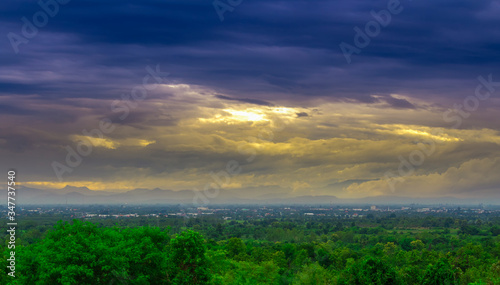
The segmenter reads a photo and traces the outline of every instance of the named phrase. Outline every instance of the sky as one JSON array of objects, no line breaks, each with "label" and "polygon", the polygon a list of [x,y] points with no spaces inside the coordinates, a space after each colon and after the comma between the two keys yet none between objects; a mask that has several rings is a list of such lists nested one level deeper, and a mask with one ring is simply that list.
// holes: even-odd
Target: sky
[{"label": "sky", "polygon": [[271,0],[161,1],[91,1],[69,0],[15,1],[2,2],[0,14],[0,154],[3,173],[14,168],[22,185],[35,188],[87,187],[92,190],[125,191],[137,188],[205,191],[208,187],[242,191],[277,186],[292,195],[334,195],[343,199],[386,195],[412,197],[500,198],[500,28],[500,0],[451,1],[437,0],[275,1]]}]

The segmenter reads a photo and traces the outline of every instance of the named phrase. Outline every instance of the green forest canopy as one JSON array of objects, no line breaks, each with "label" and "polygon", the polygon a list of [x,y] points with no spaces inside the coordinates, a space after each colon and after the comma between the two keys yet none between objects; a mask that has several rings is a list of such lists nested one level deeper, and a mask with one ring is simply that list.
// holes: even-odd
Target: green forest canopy
[{"label": "green forest canopy", "polygon": [[[254,225],[246,227],[243,223],[232,222],[213,226],[202,223],[191,227],[205,232],[210,238],[206,239],[196,231],[186,229],[176,234],[171,234],[168,228],[146,226],[128,227],[111,226],[107,227],[94,223],[75,220],[70,223],[61,221],[52,229],[43,234],[43,238],[16,247],[16,278],[7,276],[6,266],[2,266],[1,284],[500,284],[500,245],[495,226],[485,225],[473,226],[473,233],[466,224],[456,230],[391,231],[380,227],[362,228],[353,225],[345,226],[340,222],[324,230],[325,224],[310,222],[292,227],[286,222],[275,221],[271,224]],[[227,236],[232,227],[250,231],[265,231],[263,239],[231,237]],[[2,260],[6,260],[10,250],[5,248]],[[295,235],[302,235],[302,240],[294,240]]]}]

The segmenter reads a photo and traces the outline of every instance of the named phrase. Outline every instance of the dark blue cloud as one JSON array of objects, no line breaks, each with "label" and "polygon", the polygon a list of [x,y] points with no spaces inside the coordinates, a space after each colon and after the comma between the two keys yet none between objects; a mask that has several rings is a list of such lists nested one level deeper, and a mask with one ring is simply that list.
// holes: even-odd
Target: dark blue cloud
[{"label": "dark blue cloud", "polygon": [[263,100],[248,98],[234,98],[222,95],[216,95],[217,98],[226,100],[235,101],[241,102],[248,103],[265,106],[272,106],[273,104],[269,102]]},{"label": "dark blue cloud", "polygon": [[[488,0],[468,1],[415,1],[401,0],[402,12],[392,16],[391,22],[358,54],[353,55],[351,64],[347,63],[339,47],[340,42],[353,43],[354,27],[363,28],[368,21],[373,20],[370,12],[386,9],[388,0],[338,1],[244,1],[232,11],[224,14],[225,21],[220,21],[211,1],[72,1],[61,7],[59,13],[50,20],[29,43],[19,45],[20,53],[15,56],[5,35],[1,43],[0,59],[6,69],[26,74],[35,69],[61,75],[58,79],[28,82],[10,82],[4,77],[0,77],[1,93],[39,94],[47,98],[81,97],[102,98],[115,96],[132,85],[140,83],[146,65],[160,64],[172,74],[172,80],[207,86],[238,99],[272,100],[276,98],[293,101],[298,96],[344,98],[370,102],[372,94],[392,94],[397,93],[424,98],[464,98],[467,86],[474,86],[477,75],[498,72],[500,39],[497,29],[500,19],[494,11],[499,11],[499,1]],[[40,8],[35,1],[6,1],[1,17],[1,33],[14,32],[20,34],[22,24],[21,17],[31,18]]]}]

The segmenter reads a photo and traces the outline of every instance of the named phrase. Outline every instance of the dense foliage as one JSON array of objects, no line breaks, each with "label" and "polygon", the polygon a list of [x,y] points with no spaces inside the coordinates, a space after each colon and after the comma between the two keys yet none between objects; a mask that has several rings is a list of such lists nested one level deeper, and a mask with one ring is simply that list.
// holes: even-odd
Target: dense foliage
[{"label": "dense foliage", "polygon": [[[107,220],[59,222],[51,230],[45,231],[45,226],[34,226],[29,230],[23,232],[16,250],[16,278],[7,277],[5,265],[1,267],[0,284],[285,284],[500,284],[500,240],[497,222],[469,221],[446,217],[416,218],[404,221],[392,215],[383,218],[371,217],[356,221],[336,219],[271,219],[228,221],[206,218],[174,219],[159,221],[133,226],[130,222],[122,226],[116,220]],[[2,251],[4,263],[7,258],[9,250],[5,247]],[[405,223],[405,228],[396,226],[401,223]],[[427,224],[426,228],[421,227],[423,222]]]}]

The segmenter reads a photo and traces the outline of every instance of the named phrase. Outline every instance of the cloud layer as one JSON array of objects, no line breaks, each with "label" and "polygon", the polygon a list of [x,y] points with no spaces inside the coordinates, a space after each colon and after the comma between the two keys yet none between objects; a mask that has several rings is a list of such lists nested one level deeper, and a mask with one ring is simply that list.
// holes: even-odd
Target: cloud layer
[{"label": "cloud layer", "polygon": [[[211,2],[203,1],[105,1],[72,1],[59,7],[59,11],[27,42],[18,45],[17,55],[7,35],[0,42],[0,149],[2,169],[17,168],[20,180],[28,185],[44,187],[85,186],[95,190],[123,190],[137,187],[173,189],[201,189],[213,180],[212,174],[224,170],[228,161],[237,161],[242,167],[241,173],[232,177],[225,188],[282,186],[295,194],[330,194],[342,197],[358,197],[375,195],[497,197],[500,186],[497,176],[500,158],[499,89],[472,112],[459,111],[468,96],[474,96],[479,76],[487,77],[490,73],[495,82],[500,81],[500,31],[500,1],[399,1],[402,9],[359,54],[353,54],[351,63],[347,62],[339,46],[342,41],[354,45],[355,27],[363,28],[373,17],[371,12],[386,9],[389,1],[244,1],[220,20]],[[0,33],[23,36],[23,16],[32,22],[34,14],[43,9],[37,3],[29,1],[7,1],[3,10]],[[64,164],[68,146],[75,150],[81,140],[93,142],[91,153],[59,182],[52,167],[54,161]],[[402,157],[408,161],[412,152],[423,146],[434,146],[434,151],[392,188],[388,186],[387,172],[398,173]],[[115,129],[101,138],[87,138],[83,131],[98,128],[101,119],[109,119]],[[159,85],[155,80],[142,86],[147,66],[169,73]],[[127,101],[136,86],[149,88],[145,101]],[[462,117],[459,128],[442,118],[444,113],[455,108],[451,114]],[[126,107],[131,113],[118,112],[116,106]]]}]

